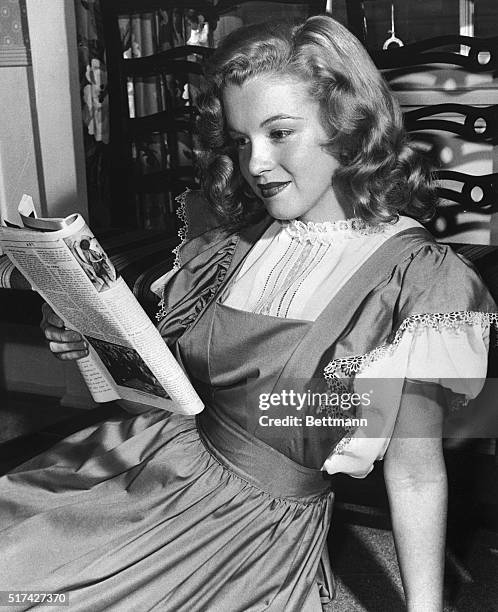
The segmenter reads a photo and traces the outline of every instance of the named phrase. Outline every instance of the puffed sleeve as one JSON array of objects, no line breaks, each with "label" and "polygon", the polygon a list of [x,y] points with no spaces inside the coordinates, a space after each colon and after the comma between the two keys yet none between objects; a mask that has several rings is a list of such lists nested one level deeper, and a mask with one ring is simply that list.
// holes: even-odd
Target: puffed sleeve
[{"label": "puffed sleeve", "polygon": [[[322,467],[330,473],[343,472],[355,477],[364,477],[371,471],[375,460],[383,458],[393,432],[399,410],[408,411],[415,408],[410,403],[425,396],[431,398],[430,406],[437,406],[438,414],[427,412],[428,430],[432,420],[436,426],[455,406],[464,405],[481,391],[486,376],[489,341],[492,332],[495,337],[498,318],[497,306],[472,266],[458,256],[448,247],[433,243],[426,245],[411,256],[405,265],[400,265],[395,271],[392,282],[399,282],[399,293],[393,312],[393,329],[386,342],[363,355],[356,355],[333,361],[325,369],[325,376],[335,385],[344,376],[354,377],[354,391],[369,400],[361,406],[361,417],[365,420],[351,434],[340,441]],[[404,434],[423,437],[415,428]]]},{"label": "puffed sleeve", "polygon": [[200,191],[194,191],[187,189],[175,199],[178,204],[176,212],[181,224],[178,234],[180,242],[173,250],[175,257],[172,269],[155,280],[151,285],[151,291],[162,298],[163,289],[167,281],[182,265],[186,261],[198,253],[207,244],[213,239],[221,225],[220,220],[211,209]]},{"label": "puffed sleeve", "polygon": [[[187,191],[180,197],[181,211],[179,215],[186,223],[179,233],[182,243],[173,251],[176,255],[174,268],[154,283],[154,289],[161,297],[157,314],[158,328],[163,337],[170,343],[174,342],[197,318],[223,281],[228,270],[238,241],[238,234],[233,230],[228,230],[216,223],[213,216],[208,220],[205,214],[203,223],[198,222],[197,217],[203,217],[202,209],[207,203],[198,192]],[[190,220],[195,221],[194,227]]]}]

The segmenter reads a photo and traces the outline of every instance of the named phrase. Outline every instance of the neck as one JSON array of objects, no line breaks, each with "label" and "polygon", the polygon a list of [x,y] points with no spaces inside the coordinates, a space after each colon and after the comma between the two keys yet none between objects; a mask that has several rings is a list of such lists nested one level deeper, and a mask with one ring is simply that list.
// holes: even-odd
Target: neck
[{"label": "neck", "polygon": [[352,218],[354,215],[353,207],[349,203],[347,198],[343,196],[338,198],[334,189],[330,189],[324,196],[312,209],[300,217],[299,220],[305,223],[310,222],[316,223],[325,222],[334,222]]}]

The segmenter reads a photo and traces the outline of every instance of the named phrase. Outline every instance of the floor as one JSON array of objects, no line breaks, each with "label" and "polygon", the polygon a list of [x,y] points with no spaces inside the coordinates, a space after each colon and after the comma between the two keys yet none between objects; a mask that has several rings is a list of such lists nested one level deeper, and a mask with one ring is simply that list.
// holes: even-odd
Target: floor
[{"label": "floor", "polygon": [[[401,585],[392,535],[391,531],[383,529],[343,522],[339,519],[334,523],[329,541],[331,560],[337,580],[336,598],[332,610],[339,612],[395,612],[404,610]],[[497,612],[498,606],[498,533],[478,528],[473,535],[465,557],[447,556],[446,599],[445,612]]]},{"label": "floor", "polygon": [[[339,612],[394,612],[403,610],[402,590],[383,489],[379,484],[379,469],[363,483],[363,491],[351,495],[348,489],[349,479],[337,480],[337,503],[329,541],[329,548],[337,583],[336,598],[332,610]],[[447,604],[444,612],[498,612],[498,531],[495,520],[486,520],[486,514],[481,512],[478,517],[473,509],[466,501],[453,520],[450,532],[447,559]],[[115,404],[105,404],[94,410],[80,410],[61,408],[55,398],[35,399],[25,395],[0,394],[0,475],[29,458],[37,454],[72,432],[120,413]],[[369,506],[362,505],[360,495],[372,502]],[[458,461],[451,471],[462,472]]]}]

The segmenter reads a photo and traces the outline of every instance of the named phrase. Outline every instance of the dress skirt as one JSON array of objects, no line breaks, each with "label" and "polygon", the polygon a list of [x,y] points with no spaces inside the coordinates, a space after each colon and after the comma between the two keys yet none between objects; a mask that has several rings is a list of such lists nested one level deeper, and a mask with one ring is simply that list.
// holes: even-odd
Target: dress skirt
[{"label": "dress skirt", "polygon": [[[305,609],[317,590],[315,578],[330,519],[332,495],[324,489],[320,493],[305,485],[303,497],[292,495],[299,477],[282,478],[268,478],[267,460],[272,462],[275,475],[288,473],[290,460],[262,443],[247,461],[248,469],[237,469],[212,448],[198,418],[156,410],[123,418],[116,418],[72,435],[46,453],[25,463],[2,479],[0,503],[2,553],[0,575],[1,590],[66,592],[70,611],[131,610],[246,612],[267,610],[297,612]],[[254,448],[253,440],[242,438],[241,447]],[[11,609],[32,609],[26,604]]]}]

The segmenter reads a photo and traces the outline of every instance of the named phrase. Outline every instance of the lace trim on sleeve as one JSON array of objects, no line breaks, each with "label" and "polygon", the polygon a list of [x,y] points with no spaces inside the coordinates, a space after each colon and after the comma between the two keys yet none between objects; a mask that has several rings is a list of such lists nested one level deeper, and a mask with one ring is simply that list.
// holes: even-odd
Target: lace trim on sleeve
[{"label": "lace trim on sleeve", "polygon": [[[444,329],[461,329],[466,325],[479,325],[483,328],[493,325],[498,333],[498,313],[491,313],[472,311],[462,311],[458,312],[417,314],[407,318],[402,323],[391,341],[383,344],[363,355],[358,355],[332,360],[324,369],[324,375],[327,380],[336,379],[341,376],[349,376],[359,373],[372,363],[385,356],[392,354],[401,341],[402,336],[406,332],[412,333],[422,327],[430,327],[438,332]],[[495,342],[498,346],[498,336]]]},{"label": "lace trim on sleeve", "polygon": [[186,190],[176,197],[175,200],[178,204],[176,211],[177,216],[183,224],[178,231],[178,235],[180,242],[172,251],[172,253],[175,257],[172,270],[177,271],[181,266],[180,249],[187,242],[188,222],[186,211],[186,200],[192,189],[186,188]]},{"label": "lace trim on sleeve", "polygon": [[[446,329],[460,330],[467,325],[480,325],[483,329],[494,325],[495,333],[495,343],[498,347],[498,313],[491,313],[472,311],[462,311],[458,312],[419,314],[411,316],[404,320],[391,341],[383,344],[363,355],[358,355],[332,360],[324,369],[324,375],[330,392],[350,390],[348,384],[342,381],[341,377],[349,377],[359,373],[367,368],[370,364],[383,357],[392,354],[400,343],[404,332],[413,333],[422,327],[429,327],[438,331]],[[337,443],[331,455],[343,455],[352,441],[352,431],[348,431],[344,437]],[[467,404],[469,399],[464,396],[456,395],[450,409],[457,409]]]}]

